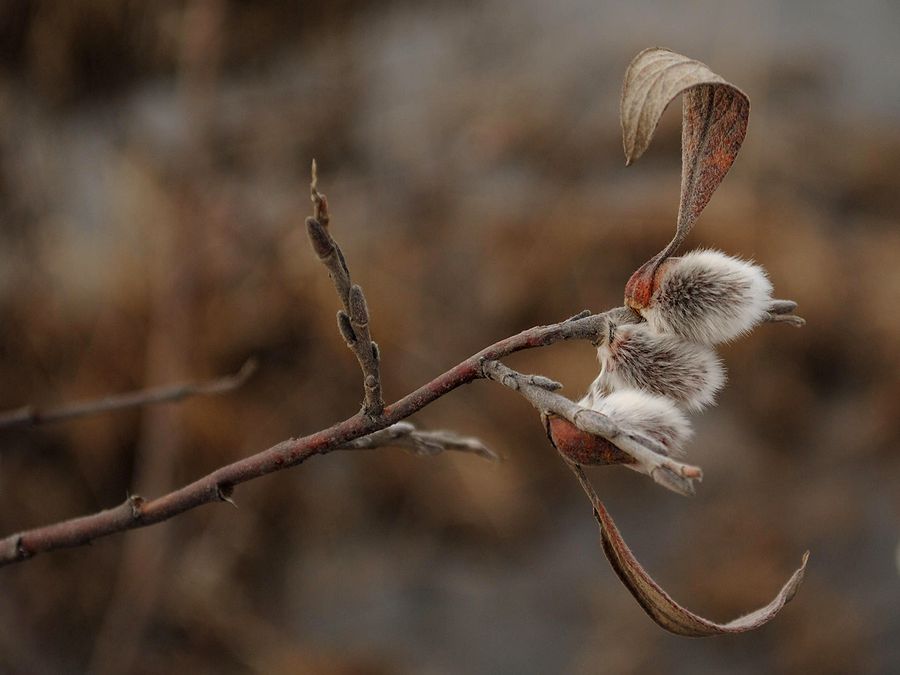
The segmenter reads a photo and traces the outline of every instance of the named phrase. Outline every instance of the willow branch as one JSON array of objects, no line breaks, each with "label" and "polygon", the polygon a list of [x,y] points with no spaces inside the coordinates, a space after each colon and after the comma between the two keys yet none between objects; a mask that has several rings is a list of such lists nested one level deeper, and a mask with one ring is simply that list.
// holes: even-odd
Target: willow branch
[{"label": "willow branch", "polygon": [[[380,417],[371,417],[362,412],[328,428],[298,439],[289,439],[258,453],[219,468],[187,485],[152,500],[133,495],[116,507],[96,513],[10,535],[0,541],[0,566],[18,562],[43,552],[85,545],[98,538],[164,521],[210,502],[229,501],[235,486],[271,473],[299,465],[312,457],[341,449],[352,441],[400,422],[455,389],[484,377],[483,365],[520,351],[548,346],[561,341],[582,340],[597,344],[604,340],[611,320],[621,325],[638,322],[639,318],[629,308],[621,307],[598,314],[579,314],[563,322],[530,328],[488,346],[392,404],[385,406]],[[585,417],[577,416],[582,423]]]},{"label": "willow branch", "polygon": [[244,384],[258,368],[255,359],[248,359],[238,372],[209,381],[168,385],[108,396],[98,399],[71,403],[44,410],[33,406],[28,406],[0,413],[0,429],[20,427],[31,427],[103,413],[148,405],[175,402],[194,396],[207,396],[223,394],[234,390]]},{"label": "willow branch", "polygon": [[344,448],[349,442],[388,427],[406,418],[459,387],[483,377],[482,364],[523,350],[541,347],[568,340],[587,340],[595,343],[604,339],[610,318],[623,322],[634,316],[627,308],[617,308],[608,312],[575,318],[556,324],[534,327],[490,345],[384,409],[380,417],[371,417],[362,412],[328,428],[298,439],[289,439],[258,453],[219,468],[185,486],[152,500],[133,495],[116,507],[96,513],[11,535],[0,541],[0,566],[20,561],[46,551],[85,545],[96,539],[116,533],[155,524],[210,502],[229,501],[236,485],[303,463],[312,457]]}]

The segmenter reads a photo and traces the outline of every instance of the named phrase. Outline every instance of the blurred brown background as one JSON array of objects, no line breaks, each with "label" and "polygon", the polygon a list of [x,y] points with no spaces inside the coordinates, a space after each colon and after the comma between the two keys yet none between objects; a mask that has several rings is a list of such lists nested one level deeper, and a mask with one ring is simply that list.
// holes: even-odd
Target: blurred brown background
[{"label": "blurred brown background", "polygon": [[[707,472],[696,498],[682,499],[621,468],[594,471],[598,488],[640,560],[679,601],[712,618],[727,619],[767,602],[808,548],[813,551],[806,583],[779,619],[754,634],[700,641],[671,637],[648,620],[605,563],[587,501],[547,443],[534,411],[514,394],[483,382],[452,393],[416,417],[419,424],[480,436],[507,459],[496,467],[466,454],[417,459],[399,450],[332,455],[237,488],[238,509],[211,505],[166,523],[0,570],[0,671],[15,673],[699,673],[882,673],[900,671],[899,489],[900,317],[900,5],[883,2],[624,2],[509,0],[295,3],[226,1],[4,0],[0,19],[0,407],[44,405],[235,370],[249,354],[261,358],[258,375],[236,394],[0,435],[0,524],[3,534],[116,504],[130,491],[153,496],[285,438],[320,429],[357,411],[361,377],[333,324],[338,299],[304,236],[309,161],[316,156],[336,235],[369,299],[374,335],[382,347],[386,396],[393,400],[487,344],[526,327],[620,304],[624,280],[672,234],[679,187],[679,113],[670,110],[646,157],[624,170],[617,107],[623,69],[640,48],[660,44],[702,60],[749,93],[753,106],[748,138],[733,169],[695,229],[690,242],[753,258],[768,268],[779,296],[796,299],[809,325],[801,331],[768,325],[723,351],[731,380],[717,407],[698,418],[689,457]],[[597,372],[591,347],[575,343],[518,355],[510,365],[561,379],[576,397]]]}]

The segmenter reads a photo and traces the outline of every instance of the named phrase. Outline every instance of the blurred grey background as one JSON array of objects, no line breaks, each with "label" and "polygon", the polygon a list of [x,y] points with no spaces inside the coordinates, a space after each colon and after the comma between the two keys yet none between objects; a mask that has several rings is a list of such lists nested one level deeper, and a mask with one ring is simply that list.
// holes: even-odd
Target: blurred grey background
[{"label": "blurred grey background", "polygon": [[[689,240],[765,264],[780,296],[797,300],[808,324],[802,331],[766,325],[722,352],[731,380],[717,407],[696,418],[689,459],[704,466],[706,479],[694,499],[681,498],[624,469],[595,470],[591,475],[638,558],[676,599],[710,618],[729,619],[767,602],[809,548],[812,554],[806,582],[779,618],[753,634],[699,641],[668,636],[645,616],[605,563],[588,503],[549,445],[533,409],[510,392],[483,382],[455,391],[414,418],[418,424],[479,436],[506,458],[496,466],[462,454],[420,459],[396,450],[332,455],[237,488],[238,509],[212,505],[160,525],[0,570],[0,671],[15,673],[678,673],[887,673],[900,671],[900,490],[900,312],[900,5],[889,2],[626,2],[507,0],[297,3],[236,1],[5,0],[0,18],[0,406],[43,405],[235,370],[251,353],[260,356],[261,372],[236,394],[0,434],[0,524],[4,534],[117,504],[128,491],[155,496],[223,464],[352,415],[361,399],[358,367],[334,330],[337,297],[305,238],[309,166],[314,156],[352,272],[368,295],[374,336],[382,348],[386,397],[394,400],[487,344],[529,326],[620,304],[624,282],[672,234],[679,186],[679,104],[668,112],[646,157],[624,169],[617,103],[624,68],[639,49],[659,44],[702,60],[750,94],[752,111],[747,143]],[[515,356],[510,365],[560,379],[578,396],[598,369],[589,344],[567,344]]]}]

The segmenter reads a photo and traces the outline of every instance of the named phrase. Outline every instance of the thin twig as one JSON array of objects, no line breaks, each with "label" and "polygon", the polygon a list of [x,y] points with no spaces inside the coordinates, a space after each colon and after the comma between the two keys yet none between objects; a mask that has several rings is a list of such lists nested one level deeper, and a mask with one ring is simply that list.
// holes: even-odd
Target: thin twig
[{"label": "thin twig", "polygon": [[349,269],[342,251],[327,229],[330,219],[326,197],[317,190],[317,169],[315,160],[312,161],[310,192],[314,208],[314,216],[307,219],[306,224],[309,237],[314,250],[321,261],[327,268],[343,307],[337,315],[339,329],[348,346],[357,358],[363,375],[364,389],[363,412],[369,416],[379,416],[384,408],[381,386],[380,369],[380,355],[378,346],[371,338],[369,327],[369,314],[367,304],[361,287],[352,283]]},{"label": "thin twig", "polygon": [[547,379],[541,376],[525,375],[509,368],[498,361],[488,361],[483,364],[484,376],[518,392],[531,403],[541,414],[554,414],[567,420],[581,430],[608,440],[634,459],[635,463],[625,465],[650,476],[658,483],[667,488],[682,494],[693,494],[692,479],[702,480],[702,472],[699,467],[680,462],[659,452],[654,441],[645,437],[632,434],[620,428],[606,415],[584,407],[555,392],[554,388],[547,385]]},{"label": "thin twig", "polygon": [[417,429],[414,425],[408,422],[399,422],[387,428],[348,442],[342,449],[376,449],[386,447],[404,447],[419,455],[432,456],[449,450],[472,453],[492,461],[499,461],[500,457],[477,438],[462,436],[449,431],[425,431]]},{"label": "thin twig", "polygon": [[209,381],[160,386],[91,400],[67,404],[45,410],[32,406],[28,406],[0,413],[0,429],[20,427],[31,427],[140,406],[181,401],[187,397],[216,395],[232,391],[246,382],[257,369],[257,361],[252,358],[246,361],[238,372]]}]

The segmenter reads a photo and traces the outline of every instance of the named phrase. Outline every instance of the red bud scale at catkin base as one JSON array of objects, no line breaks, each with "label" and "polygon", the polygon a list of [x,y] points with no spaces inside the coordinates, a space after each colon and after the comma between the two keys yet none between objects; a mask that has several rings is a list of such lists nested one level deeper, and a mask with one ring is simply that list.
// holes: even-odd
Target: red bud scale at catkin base
[{"label": "red bud scale at catkin base", "polygon": [[674,335],[658,334],[644,324],[613,327],[608,338],[597,348],[602,372],[592,385],[596,395],[605,396],[624,389],[640,389],[652,394],[669,398],[690,410],[700,410],[712,404],[716,393],[724,385],[725,377],[723,367],[711,348],[701,344],[684,340]]},{"label": "red bud scale at catkin base", "polygon": [[732,340],[748,332],[765,317],[772,298],[772,286],[763,268],[754,264],[714,250],[697,250],[680,257],[668,258],[654,257],[635,272],[625,287],[625,303],[643,316],[653,332],[672,334],[695,342],[712,345]]},{"label": "red bud scale at catkin base", "polygon": [[[632,389],[624,389],[605,396],[598,396],[593,386],[579,404],[608,417],[622,433],[647,437],[659,442],[668,452],[671,457],[683,455],[683,447],[692,434],[690,425],[684,414],[671,400],[643,391]],[[627,463],[633,461],[631,457],[623,453],[610,441],[581,431],[562,418],[551,416],[547,421],[548,434],[556,447],[569,459],[579,464],[589,465]]]}]

